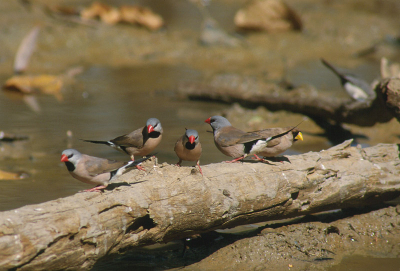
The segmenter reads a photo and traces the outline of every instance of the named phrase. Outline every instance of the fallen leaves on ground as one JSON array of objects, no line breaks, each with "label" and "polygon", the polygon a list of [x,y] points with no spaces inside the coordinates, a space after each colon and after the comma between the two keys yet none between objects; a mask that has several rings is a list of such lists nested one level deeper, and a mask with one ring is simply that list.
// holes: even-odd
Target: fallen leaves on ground
[{"label": "fallen leaves on ground", "polygon": [[236,27],[240,30],[254,30],[272,32],[280,32],[292,30],[302,30],[302,22],[298,14],[284,2],[280,0],[254,0],[236,13],[234,20]]},{"label": "fallen leaves on ground", "polygon": [[16,180],[26,178],[28,177],[28,174],[23,172],[17,172],[17,173],[0,170],[0,180]]},{"label": "fallen leaves on ground", "polygon": [[31,94],[42,93],[52,95],[54,95],[60,102],[63,98],[61,91],[63,85],[63,81],[60,76],[48,75],[16,75],[7,80],[3,86],[3,89],[9,91],[16,91],[25,94]]},{"label": "fallen leaves on ground", "polygon": [[156,30],[162,27],[164,24],[163,18],[148,8],[145,7],[124,5],[119,8],[115,7],[99,2],[93,2],[92,5],[86,8],[81,11],[81,18],[86,20],[99,18],[102,22],[113,25],[119,23],[123,23],[136,24],[144,26],[151,30]]}]

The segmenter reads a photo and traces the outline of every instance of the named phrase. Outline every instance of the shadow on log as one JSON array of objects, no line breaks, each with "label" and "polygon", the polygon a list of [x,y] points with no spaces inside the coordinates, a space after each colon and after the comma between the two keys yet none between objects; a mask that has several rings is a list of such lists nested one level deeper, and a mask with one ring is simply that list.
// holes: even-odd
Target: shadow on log
[{"label": "shadow on log", "polygon": [[259,106],[264,106],[272,111],[283,110],[306,115],[315,120],[315,118],[332,120],[338,123],[344,123],[355,124],[361,126],[372,126],[378,123],[382,123],[390,121],[394,116],[400,120],[400,79],[396,78],[383,80],[376,88],[377,98],[371,103],[359,102],[348,99],[340,99],[322,94],[315,90],[308,87],[301,87],[290,90],[286,90],[274,84],[270,84],[252,85],[245,83],[232,84],[226,83],[218,79],[210,84],[203,83],[187,82],[181,83],[178,89],[179,96],[197,100],[212,100],[227,103],[233,103],[237,102],[244,106],[255,108]]},{"label": "shadow on log", "polygon": [[99,259],[129,250],[136,247],[183,238],[195,234],[257,222],[295,217],[323,211],[358,206],[366,206],[393,199],[400,195],[400,162],[398,145],[382,144],[368,148],[350,147],[351,141],[346,142],[322,152],[311,152],[300,155],[288,156],[290,162],[278,163],[271,165],[251,161],[237,164],[220,163],[202,166],[204,177],[195,169],[184,167],[179,168],[165,163],[154,167],[151,161],[144,163],[146,173],[134,170],[123,175],[114,182],[131,184],[111,188],[103,193],[79,193],[69,197],[0,213],[0,269],[31,270],[39,270],[90,269]]}]

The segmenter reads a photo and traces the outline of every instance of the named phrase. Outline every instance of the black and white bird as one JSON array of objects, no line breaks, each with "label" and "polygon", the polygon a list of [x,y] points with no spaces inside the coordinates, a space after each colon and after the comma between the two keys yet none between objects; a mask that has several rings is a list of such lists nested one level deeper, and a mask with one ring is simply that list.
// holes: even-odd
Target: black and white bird
[{"label": "black and white bird", "polygon": [[339,77],[341,84],[348,94],[355,100],[360,102],[373,101],[376,97],[376,93],[368,83],[364,80],[355,76],[350,74],[346,74],[338,71],[339,70],[325,60],[321,59],[322,63]]},{"label": "black and white bird", "polygon": [[106,141],[88,140],[83,140],[83,141],[92,143],[101,144],[107,145],[115,149],[123,152],[130,155],[132,161],[134,161],[134,156],[136,155],[145,156],[149,154],[158,146],[162,139],[163,129],[160,121],[156,118],[151,118],[146,121],[146,126],[139,128],[128,134],[117,137],[111,140]]},{"label": "black and white bird", "polygon": [[258,160],[265,161],[256,155],[263,152],[265,152],[268,145],[272,140],[284,137],[296,129],[296,127],[289,128],[284,131],[278,131],[277,133],[266,136],[259,131],[249,132],[245,132],[232,126],[230,122],[225,118],[221,116],[213,116],[204,121],[209,124],[210,124],[213,130],[214,140],[215,145],[222,153],[235,159],[229,162],[235,162],[241,160],[250,155],[254,155]]},{"label": "black and white bird", "polygon": [[64,162],[70,174],[75,178],[84,183],[96,185],[96,187],[83,191],[87,192],[98,191],[107,187],[111,180],[125,173],[129,168],[137,166],[144,161],[150,158],[150,156],[132,161],[127,162],[117,161],[96,157],[83,154],[74,149],[67,149],[62,152],[61,162]]}]

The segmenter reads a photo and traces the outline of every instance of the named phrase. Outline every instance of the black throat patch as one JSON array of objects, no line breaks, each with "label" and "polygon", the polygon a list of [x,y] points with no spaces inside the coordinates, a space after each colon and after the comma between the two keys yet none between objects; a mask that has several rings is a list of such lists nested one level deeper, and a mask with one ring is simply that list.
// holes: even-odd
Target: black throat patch
[{"label": "black throat patch", "polygon": [[75,168],[74,164],[68,161],[69,162],[65,162],[66,168],[67,166],[68,171],[72,172],[76,169]]},{"label": "black throat patch", "polygon": [[186,142],[185,147],[185,148],[189,150],[193,150],[195,147],[196,146],[195,143],[191,144],[190,142]]}]

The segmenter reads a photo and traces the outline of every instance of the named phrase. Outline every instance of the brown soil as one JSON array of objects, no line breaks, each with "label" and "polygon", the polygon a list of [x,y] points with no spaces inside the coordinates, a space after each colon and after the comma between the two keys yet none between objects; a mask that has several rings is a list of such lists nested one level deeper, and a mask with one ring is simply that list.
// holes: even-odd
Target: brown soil
[{"label": "brown soil", "polygon": [[[239,227],[239,233],[210,232],[189,239],[177,241],[163,248],[153,247],[129,252],[117,260],[119,266],[115,269],[115,262],[101,262],[96,265],[93,270],[109,270],[112,264],[114,270],[122,270],[133,267],[137,270],[145,270],[150,267],[156,270],[170,269],[177,270],[341,270],[347,270],[347,264],[351,264],[354,258],[357,263],[352,270],[374,270],[377,262],[383,270],[397,270],[400,263],[400,206],[393,207],[376,206],[372,208],[337,210],[339,211],[309,216],[289,221],[268,223],[263,226]],[[378,261],[384,257],[387,261]]]}]

